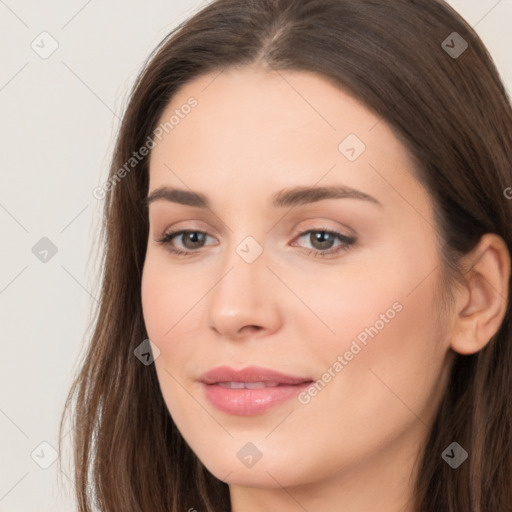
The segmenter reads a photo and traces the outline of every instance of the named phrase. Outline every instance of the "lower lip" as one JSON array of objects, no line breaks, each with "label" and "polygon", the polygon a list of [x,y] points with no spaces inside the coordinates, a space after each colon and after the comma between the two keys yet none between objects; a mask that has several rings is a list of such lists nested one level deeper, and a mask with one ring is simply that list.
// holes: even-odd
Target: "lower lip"
[{"label": "lower lip", "polygon": [[202,384],[207,398],[213,406],[225,413],[243,416],[248,416],[260,414],[292,398],[308,387],[312,383],[305,383],[294,385],[280,385],[275,387],[271,387],[254,389],[230,389],[214,384]]}]

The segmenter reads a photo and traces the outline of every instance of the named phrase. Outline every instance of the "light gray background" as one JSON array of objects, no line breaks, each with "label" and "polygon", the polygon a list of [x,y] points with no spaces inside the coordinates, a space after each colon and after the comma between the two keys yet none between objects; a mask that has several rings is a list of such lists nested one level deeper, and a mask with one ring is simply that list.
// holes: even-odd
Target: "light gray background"
[{"label": "light gray background", "polygon": [[[72,496],[71,466],[58,478],[56,461],[45,470],[39,465],[51,462],[51,447],[39,444],[45,441],[57,449],[57,429],[66,394],[83,347],[90,309],[98,296],[98,268],[93,249],[99,224],[102,202],[93,197],[92,189],[105,181],[115,136],[131,84],[148,54],[171,29],[205,4],[206,0],[129,1],[113,0],[84,0],[40,2],[25,0],[0,0],[0,128],[1,152],[0,225],[1,229],[0,292],[1,337],[0,378],[0,512],[55,512],[76,510]],[[451,0],[450,2],[477,31],[493,56],[508,90],[512,92],[512,0]],[[44,264],[33,254],[32,247],[43,237],[49,238],[59,251]],[[46,30],[58,44],[57,50],[44,60],[31,47],[33,40],[40,53],[51,49],[51,40],[39,34]]]}]

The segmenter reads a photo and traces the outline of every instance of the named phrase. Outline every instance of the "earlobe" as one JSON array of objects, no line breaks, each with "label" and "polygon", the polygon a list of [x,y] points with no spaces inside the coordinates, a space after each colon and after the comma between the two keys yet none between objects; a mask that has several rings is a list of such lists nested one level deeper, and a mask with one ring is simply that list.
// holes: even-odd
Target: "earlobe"
[{"label": "earlobe", "polygon": [[457,311],[457,316],[451,338],[451,347],[455,352],[465,355],[474,354],[486,346],[491,339],[498,331],[503,321],[508,303],[510,271],[511,264],[509,251],[503,239],[494,233],[488,233],[483,235],[478,245],[470,254],[466,255],[469,270],[465,273],[466,282],[464,299]]}]

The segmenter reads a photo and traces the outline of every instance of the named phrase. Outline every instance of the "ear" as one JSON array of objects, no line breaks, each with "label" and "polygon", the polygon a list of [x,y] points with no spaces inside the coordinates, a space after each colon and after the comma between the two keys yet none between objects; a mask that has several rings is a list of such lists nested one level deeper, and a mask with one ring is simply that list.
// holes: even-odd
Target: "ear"
[{"label": "ear", "polygon": [[464,256],[466,268],[470,268],[465,274],[465,285],[461,293],[457,292],[457,306],[450,343],[451,348],[457,353],[465,355],[476,353],[486,346],[499,329],[505,316],[508,302],[508,288],[511,264],[509,251],[503,239],[494,233],[486,233],[480,240],[477,246],[468,254]]}]

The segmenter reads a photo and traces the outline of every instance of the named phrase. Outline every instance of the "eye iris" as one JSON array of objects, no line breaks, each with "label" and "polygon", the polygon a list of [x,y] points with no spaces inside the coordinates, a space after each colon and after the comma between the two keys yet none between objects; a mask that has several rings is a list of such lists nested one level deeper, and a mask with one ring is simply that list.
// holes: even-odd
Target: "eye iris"
[{"label": "eye iris", "polygon": [[[331,248],[334,239],[332,234],[325,232],[311,232],[310,239],[313,246],[319,249],[327,249]],[[318,243],[321,245],[314,245]],[[328,240],[325,239],[328,238]]]},{"label": "eye iris", "polygon": [[[194,249],[202,246],[202,242],[203,244],[205,239],[205,234],[200,232],[188,232],[182,234],[182,240],[184,244],[184,246],[188,249]],[[193,246],[187,245],[188,240],[189,241],[193,244],[195,244],[199,243],[199,245],[191,245]]]}]

